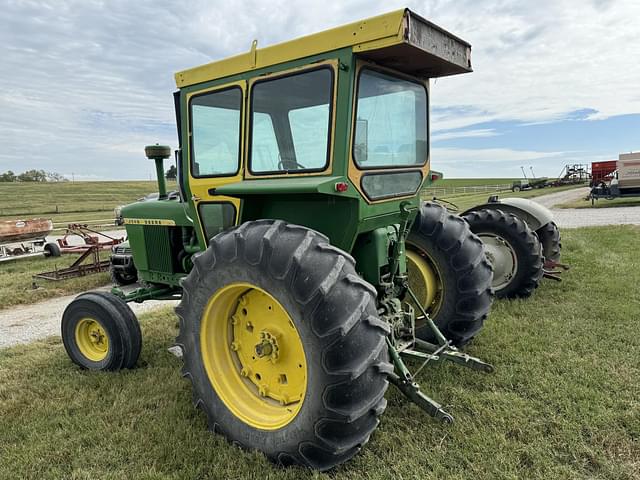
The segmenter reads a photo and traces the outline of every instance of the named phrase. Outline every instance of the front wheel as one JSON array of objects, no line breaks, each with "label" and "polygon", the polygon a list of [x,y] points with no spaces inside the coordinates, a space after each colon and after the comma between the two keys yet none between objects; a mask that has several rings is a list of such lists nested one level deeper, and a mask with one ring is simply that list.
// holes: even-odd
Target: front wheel
[{"label": "front wheel", "polygon": [[58,244],[53,242],[49,242],[44,245],[44,256],[47,257],[59,257],[61,254],[61,250]]},{"label": "front wheel", "polygon": [[541,227],[535,232],[542,246],[543,255],[545,259],[554,262],[560,262],[562,244],[561,243],[561,238],[559,230],[557,226],[554,222],[550,222]]},{"label": "front wheel", "polygon": [[506,298],[529,297],[537,287],[543,275],[543,257],[540,241],[523,220],[512,214],[495,209],[484,209],[467,213],[464,217],[469,224],[471,229],[483,242],[494,271],[493,286],[497,298]]},{"label": "front wheel", "polygon": [[324,471],[351,458],[367,441],[378,424],[378,417],[385,409],[386,374],[390,369],[385,336],[390,329],[378,318],[375,302],[376,290],[357,275],[353,258],[329,244],[327,238],[309,229],[280,221],[262,220],[249,222],[215,236],[207,250],[194,259],[194,267],[183,284],[183,298],[176,311],[180,319],[180,333],[176,341],[183,351],[183,375],[191,379],[195,404],[206,412],[210,428],[243,447],[262,451],[273,461],[283,465],[298,464]]},{"label": "front wheel", "polygon": [[110,293],[104,292],[88,292],[77,297],[66,307],[62,318],[61,333],[64,347],[72,361],[83,368],[93,370],[115,370],[134,367],[140,354],[142,339],[139,324],[135,315],[126,303],[118,297]]},{"label": "front wheel", "polygon": [[135,269],[133,272],[129,271],[117,270],[111,265],[109,271],[112,283],[119,286],[125,286],[133,284],[138,281],[137,271]]}]

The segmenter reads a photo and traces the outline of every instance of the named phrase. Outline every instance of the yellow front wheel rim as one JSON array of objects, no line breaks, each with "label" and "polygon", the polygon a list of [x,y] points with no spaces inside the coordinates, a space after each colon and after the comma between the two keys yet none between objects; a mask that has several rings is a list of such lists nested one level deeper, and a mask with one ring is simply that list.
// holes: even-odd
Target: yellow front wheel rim
[{"label": "yellow front wheel rim", "polygon": [[[440,307],[442,296],[442,285],[436,270],[429,261],[429,260],[413,250],[407,250],[406,252],[409,283],[411,289],[421,303],[422,307],[432,316],[436,314]],[[418,309],[417,316],[422,315]]]},{"label": "yellow front wheel rim", "polygon": [[219,398],[234,415],[250,426],[265,430],[273,430],[283,427],[293,420],[301,409],[307,385],[307,366],[302,341],[292,319],[279,301],[263,289],[247,283],[234,283],[220,289],[210,299],[203,313],[200,336],[203,363],[209,379]]},{"label": "yellow front wheel rim", "polygon": [[98,362],[104,360],[108,354],[109,348],[109,338],[102,324],[98,321],[92,318],[83,318],[77,324],[75,330],[75,339],[79,350],[89,361]]}]

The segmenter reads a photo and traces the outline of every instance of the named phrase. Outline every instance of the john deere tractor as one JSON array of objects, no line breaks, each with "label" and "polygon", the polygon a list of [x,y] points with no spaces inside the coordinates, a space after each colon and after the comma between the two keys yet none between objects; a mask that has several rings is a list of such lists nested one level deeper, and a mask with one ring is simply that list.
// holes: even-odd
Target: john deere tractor
[{"label": "john deere tractor", "polygon": [[429,79],[471,72],[470,45],[409,10],[401,10],[259,50],[255,41],[250,52],[177,73],[174,98],[179,142],[175,155],[180,199],[168,199],[162,162],[171,157],[171,148],[155,144],[144,149],[157,168],[159,199],[134,203],[121,209],[130,247],[119,252],[118,269],[135,268],[140,287],[79,295],[67,308],[62,319],[63,342],[73,362],[93,371],[135,367],[141,347],[140,327],[127,303],[156,299],[178,299],[179,333],[176,340],[184,361],[182,374],[192,382],[195,405],[206,413],[210,428],[245,448],[260,450],[279,465],[299,464],[324,471],[351,458],[369,439],[386,407],[385,394],[389,381],[430,415],[447,423],[454,418],[419,388],[416,375],[427,364],[449,361],[487,373],[492,366],[459,350],[479,332],[492,303],[492,271],[481,240],[471,232],[467,222],[435,203],[422,202],[418,192],[431,181],[429,157]]}]

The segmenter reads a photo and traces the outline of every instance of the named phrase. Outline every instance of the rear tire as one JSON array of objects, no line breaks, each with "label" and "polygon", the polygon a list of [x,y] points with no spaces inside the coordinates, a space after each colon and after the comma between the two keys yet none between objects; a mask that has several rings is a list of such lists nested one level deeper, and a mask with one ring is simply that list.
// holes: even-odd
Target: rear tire
[{"label": "rear tire", "polygon": [[61,331],[64,347],[72,361],[83,368],[93,370],[118,370],[124,368],[134,368],[141,351],[142,337],[138,321],[135,315],[128,305],[120,298],[108,292],[88,292],[76,297],[67,307],[63,313]]},{"label": "rear tire", "polygon": [[[180,319],[180,333],[176,341],[183,351],[183,375],[192,381],[194,404],[206,413],[210,429],[224,435],[228,440],[245,448],[264,452],[271,461],[285,465],[297,464],[320,470],[327,470],[350,459],[370,438],[386,405],[387,373],[392,372],[385,340],[390,327],[377,316],[375,289],[356,274],[354,260],[346,253],[330,245],[326,237],[310,229],[273,220],[250,221],[213,237],[207,250],[194,258],[194,267],[183,284],[183,298],[176,311]],[[251,352],[263,357],[262,342],[252,346],[254,333],[272,339],[269,324],[256,325],[275,314],[274,322],[283,316],[283,312],[294,331],[276,336],[279,352],[296,351],[298,343],[302,346],[294,366],[304,367],[304,389],[295,391],[294,401],[277,404],[274,397],[282,392],[272,383],[261,385],[254,380],[268,381],[263,369],[271,369],[273,365],[262,366]],[[269,312],[252,317],[251,310],[261,303],[254,295],[267,301]],[[290,375],[285,360],[276,359],[272,364],[285,371],[288,385],[297,370]],[[267,409],[261,416],[252,412]]]},{"label": "rear tire", "polygon": [[536,230],[536,233],[542,246],[543,255],[546,259],[555,262],[560,262],[562,244],[561,243],[561,238],[559,230],[557,226],[554,222],[550,222]]},{"label": "rear tire", "polygon": [[484,209],[467,213],[464,218],[469,224],[472,231],[487,242],[487,246],[491,245],[488,255],[495,262],[501,261],[503,265],[506,258],[511,258],[512,263],[508,269],[500,265],[494,265],[494,279],[493,284],[495,293],[498,298],[513,298],[530,296],[537,287],[543,274],[543,262],[542,249],[538,238],[531,230],[523,220],[516,216],[496,209]]},{"label": "rear tire", "polygon": [[[440,288],[433,303],[425,308],[431,318],[445,336],[456,346],[462,346],[467,343],[478,333],[489,313],[493,299],[491,287],[492,275],[491,265],[485,256],[483,244],[471,231],[468,225],[461,217],[451,214],[441,205],[431,202],[423,202],[419,213],[407,238],[407,250],[418,253],[434,271]],[[434,337],[427,324],[417,325],[416,334],[422,340],[433,341]]]}]

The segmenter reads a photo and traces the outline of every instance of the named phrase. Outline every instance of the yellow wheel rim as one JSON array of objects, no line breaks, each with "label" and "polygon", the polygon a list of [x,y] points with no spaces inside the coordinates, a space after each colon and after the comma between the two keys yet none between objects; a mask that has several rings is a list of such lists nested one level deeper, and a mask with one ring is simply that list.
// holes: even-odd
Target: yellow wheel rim
[{"label": "yellow wheel rim", "polygon": [[307,384],[307,364],[301,339],[289,314],[275,298],[259,287],[245,283],[235,283],[218,290],[210,299],[204,311],[201,323],[200,339],[203,363],[209,379],[219,398],[234,415],[250,426],[265,430],[273,430],[283,427],[293,420],[300,410],[303,402]]},{"label": "yellow wheel rim", "polygon": [[109,338],[102,324],[93,318],[83,318],[77,324],[75,330],[75,338],[77,346],[83,356],[91,361],[96,362],[102,361],[107,356],[109,348]]},{"label": "yellow wheel rim", "polygon": [[[431,317],[435,316],[441,305],[443,289],[438,272],[428,256],[419,254],[415,251],[407,249],[406,253],[407,261],[407,270],[410,288],[419,300],[421,304]],[[410,301],[416,312],[417,317],[423,316],[416,306]]]}]

